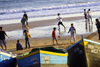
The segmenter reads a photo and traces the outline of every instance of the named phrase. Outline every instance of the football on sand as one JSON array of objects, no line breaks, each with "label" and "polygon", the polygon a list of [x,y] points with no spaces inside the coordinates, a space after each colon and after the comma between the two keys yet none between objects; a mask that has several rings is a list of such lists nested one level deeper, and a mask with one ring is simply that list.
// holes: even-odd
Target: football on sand
[{"label": "football on sand", "polygon": [[60,38],[60,36],[57,37]]}]

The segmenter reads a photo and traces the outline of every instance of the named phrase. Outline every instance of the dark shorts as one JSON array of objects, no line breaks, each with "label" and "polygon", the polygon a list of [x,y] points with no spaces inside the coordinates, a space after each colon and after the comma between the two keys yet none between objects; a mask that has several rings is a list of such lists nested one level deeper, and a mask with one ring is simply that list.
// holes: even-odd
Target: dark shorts
[{"label": "dark shorts", "polygon": [[85,15],[85,19],[87,19],[87,15]]},{"label": "dark shorts", "polygon": [[2,46],[4,44],[6,47],[6,41],[4,40],[0,40],[0,46]]},{"label": "dark shorts", "polygon": [[58,22],[58,27],[61,23],[62,26],[64,24],[62,22]]},{"label": "dark shorts", "polygon": [[53,37],[52,40],[57,40],[57,38],[55,37]]}]

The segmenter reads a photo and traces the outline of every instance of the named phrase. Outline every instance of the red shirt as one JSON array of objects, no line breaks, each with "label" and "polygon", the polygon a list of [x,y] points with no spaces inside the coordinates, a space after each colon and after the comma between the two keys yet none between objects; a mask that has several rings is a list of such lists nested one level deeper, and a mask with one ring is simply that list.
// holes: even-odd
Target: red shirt
[{"label": "red shirt", "polygon": [[52,37],[56,37],[56,31],[53,31],[52,33]]}]

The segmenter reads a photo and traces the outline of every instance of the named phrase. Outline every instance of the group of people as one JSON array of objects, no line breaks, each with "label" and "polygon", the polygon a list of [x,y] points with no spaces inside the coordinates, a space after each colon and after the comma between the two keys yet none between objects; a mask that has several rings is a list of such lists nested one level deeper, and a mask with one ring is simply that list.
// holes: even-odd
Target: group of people
[{"label": "group of people", "polygon": [[[29,39],[31,37],[29,33],[29,32],[28,19],[28,17],[25,11],[23,17],[21,20],[23,32],[23,34],[25,37],[25,50],[27,48],[27,44],[28,44],[28,48],[30,48],[30,44]],[[18,48],[18,44],[19,46],[20,44],[18,39],[17,43],[18,41],[17,46]]]},{"label": "group of people", "polygon": [[[28,48],[30,48],[30,44],[29,39],[31,37],[29,33],[28,24],[28,17],[25,11],[23,17],[21,20],[22,25],[23,33],[25,36],[25,50],[27,48],[27,44],[28,44]],[[3,29],[3,27],[0,27],[0,47],[1,45],[2,49],[4,49],[3,46],[4,45],[6,51],[7,48],[5,39],[5,35],[9,38],[10,38]],[[21,45],[20,40],[17,40],[16,49],[18,50],[22,50],[23,48],[22,43]]]},{"label": "group of people", "polygon": [[91,10],[89,8],[87,12],[85,8],[84,10],[84,14],[86,25],[86,29],[89,29],[90,33],[92,31],[93,21],[92,22]]},{"label": "group of people", "polygon": [[[27,48],[27,44],[28,44],[28,48],[30,48],[30,44],[29,39],[31,37],[29,33],[28,24],[28,17],[26,13],[27,12],[25,12],[22,19],[21,20],[22,25],[23,33],[25,37],[25,50]],[[3,43],[5,47],[5,50],[7,49],[5,38],[5,34],[8,38],[10,38],[3,29],[3,27],[0,27],[0,45],[2,48],[3,49],[4,49],[3,47]],[[75,42],[76,36],[75,38],[76,30],[73,23],[71,23],[71,27],[69,29],[68,34],[70,31],[71,36],[70,37],[70,42],[72,41],[72,37],[73,38]],[[86,12],[86,10],[84,10],[84,13],[86,21],[87,21],[88,21],[89,25],[90,23],[89,19],[91,19],[91,23],[92,21],[92,19],[90,9]],[[65,31],[66,31],[66,27],[64,25],[62,21],[62,18],[60,17],[60,13],[57,14],[58,16],[57,20],[58,18],[58,27],[60,32],[60,25],[62,25],[63,26]],[[57,45],[58,43],[56,33],[56,29],[54,26],[52,33],[52,40],[54,45],[54,41],[56,41]],[[100,23],[98,19],[96,19],[96,24],[99,36],[99,41],[100,39]],[[22,50],[23,48],[23,47],[20,42],[20,40],[17,40],[16,49],[18,50]],[[88,15],[87,16],[87,14],[88,14]],[[87,19],[88,19],[88,20],[87,20]]]},{"label": "group of people", "polygon": [[[74,41],[76,40],[75,33],[76,35],[76,30],[73,23],[71,23],[71,27],[69,29],[68,34],[70,32],[71,35],[70,40],[71,43],[72,39],[73,37]],[[58,29],[60,32],[60,25],[62,25],[63,26],[65,31],[66,31],[66,27],[64,25],[62,21],[62,18],[60,17],[60,13],[57,14],[58,16],[57,20],[58,18],[58,25],[59,29]],[[52,40],[54,45],[54,39],[56,42],[57,45],[58,43],[56,36],[56,28],[54,26],[52,33]],[[60,36],[59,35],[59,37],[60,37]]]}]

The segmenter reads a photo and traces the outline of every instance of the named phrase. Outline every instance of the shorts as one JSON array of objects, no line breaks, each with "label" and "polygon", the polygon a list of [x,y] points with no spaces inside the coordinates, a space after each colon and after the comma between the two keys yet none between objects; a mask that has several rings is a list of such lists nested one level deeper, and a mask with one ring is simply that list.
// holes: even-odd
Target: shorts
[{"label": "shorts", "polygon": [[87,16],[88,15],[85,15],[85,19],[88,19]]},{"label": "shorts", "polygon": [[64,24],[62,22],[58,22],[58,27],[61,23],[62,26]]},{"label": "shorts", "polygon": [[6,41],[4,40],[0,40],[0,45],[1,47],[4,43],[4,46],[6,46]]},{"label": "shorts", "polygon": [[55,37],[51,38],[54,40],[57,40],[57,38]]}]

